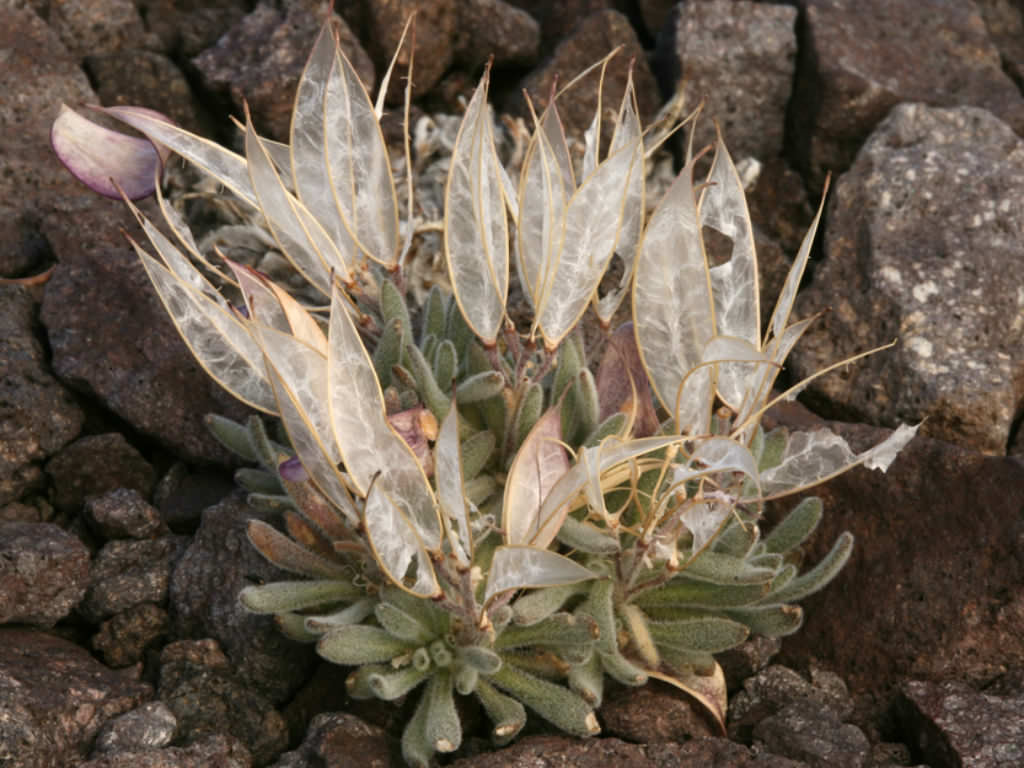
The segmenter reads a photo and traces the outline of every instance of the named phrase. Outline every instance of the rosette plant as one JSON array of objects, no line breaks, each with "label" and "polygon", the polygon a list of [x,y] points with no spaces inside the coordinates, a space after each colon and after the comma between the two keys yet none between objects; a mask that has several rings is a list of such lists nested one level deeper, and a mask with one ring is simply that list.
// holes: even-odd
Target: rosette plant
[{"label": "rosette plant", "polygon": [[[765,434],[759,425],[783,361],[812,319],[789,320],[818,219],[803,242],[765,334],[759,327],[757,263],[746,200],[733,163],[719,138],[707,183],[695,183],[692,158],[648,217],[645,202],[646,161],[667,132],[644,135],[629,82],[606,141],[601,140],[601,100],[576,167],[552,96],[534,124],[516,184],[498,159],[486,72],[468,104],[452,151],[444,196],[443,247],[451,293],[435,287],[422,307],[406,298],[404,271],[417,226],[409,142],[403,149],[408,210],[401,214],[390,155],[379,125],[390,69],[374,104],[327,23],[318,38],[297,89],[289,143],[261,138],[246,114],[243,156],[195,135],[144,109],[117,106],[100,110],[140,131],[152,143],[105,133],[65,107],[54,126],[53,147],[80,179],[130,197],[154,191],[173,239],[135,211],[157,257],[132,243],[163,304],[197,360],[219,384],[260,413],[244,425],[211,416],[209,426],[225,444],[259,466],[237,474],[255,501],[279,507],[283,529],[254,520],[247,531],[254,547],[295,579],[245,588],[240,601],[334,662],[355,667],[348,681],[352,696],[418,697],[402,738],[403,756],[417,766],[463,741],[456,697],[475,695],[492,721],[495,741],[508,741],[524,726],[527,707],[569,733],[592,736],[606,675],[634,686],[654,675],[692,693],[721,727],[725,710],[724,682],[714,656],[756,632],[778,636],[797,630],[803,617],[794,602],[826,584],[846,562],[853,540],[845,533],[822,563],[800,575],[799,548],[821,517],[821,504],[806,500],[764,537],[759,529],[764,501],[802,490],[859,463],[884,469],[914,431],[903,427],[881,445],[857,456],[831,432]],[[157,169],[168,151],[182,156],[259,214],[279,249],[322,298],[321,308],[304,303],[263,274],[235,262],[216,268],[198,248],[183,218],[139,168]],[[704,250],[703,229],[712,228],[733,241],[730,258],[712,267]],[[604,333],[599,357],[589,358],[580,325],[590,307]],[[518,280],[529,321],[519,328],[510,320],[509,280]],[[633,322],[609,332],[613,316],[631,292]],[[117,150],[93,156],[95,130]],[[271,439],[266,420],[280,420],[285,437]],[[622,277],[601,281],[615,259]]]}]

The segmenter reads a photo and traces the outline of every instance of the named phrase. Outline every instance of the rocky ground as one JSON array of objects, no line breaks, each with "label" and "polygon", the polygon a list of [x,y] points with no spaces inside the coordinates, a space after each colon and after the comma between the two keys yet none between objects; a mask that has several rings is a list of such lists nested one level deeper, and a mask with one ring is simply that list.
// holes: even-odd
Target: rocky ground
[{"label": "rocky ground", "polygon": [[[338,3],[348,53],[368,81],[383,72],[408,9],[420,5],[416,78],[417,109],[456,114],[488,56],[495,55],[493,100],[507,113],[522,114],[522,88],[542,102],[556,73],[564,81],[617,44],[626,49],[609,70],[609,103],[616,103],[631,57],[641,110],[650,119],[679,81],[718,118],[735,159],[755,157],[761,170],[750,193],[767,294],[773,296],[831,172],[833,178],[819,255],[797,312],[829,310],[790,359],[794,375],[897,337],[898,346],[818,382],[772,420],[790,425],[831,418],[856,449],[902,421],[926,424],[886,475],[856,470],[817,489],[827,508],[814,559],[845,529],[857,535],[857,552],[837,583],[806,602],[807,625],[780,646],[756,640],[723,659],[731,686],[729,740],[714,737],[680,694],[654,685],[607,697],[601,737],[583,742],[553,733],[537,722],[513,746],[497,751],[482,737],[468,738],[453,762],[460,766],[686,766],[1007,768],[1024,764],[1024,225],[1024,4],[1019,0],[797,0],[781,2],[630,0],[356,0]],[[388,705],[347,700],[341,671],[277,634],[266,619],[242,613],[235,598],[241,586],[276,574],[244,541],[243,522],[257,514],[231,486],[231,459],[207,435],[200,419],[209,411],[240,417],[244,411],[206,379],[167,320],[122,232],[136,227],[122,205],[96,197],[65,172],[50,151],[47,132],[60,104],[129,103],[155,107],[203,134],[229,140],[227,116],[249,101],[258,129],[285,137],[293,88],[325,9],[320,1],[0,0],[0,459],[0,767],[182,767],[398,765],[395,737],[408,713]],[[592,88],[568,94],[563,111],[570,131],[582,131],[593,113]]]}]

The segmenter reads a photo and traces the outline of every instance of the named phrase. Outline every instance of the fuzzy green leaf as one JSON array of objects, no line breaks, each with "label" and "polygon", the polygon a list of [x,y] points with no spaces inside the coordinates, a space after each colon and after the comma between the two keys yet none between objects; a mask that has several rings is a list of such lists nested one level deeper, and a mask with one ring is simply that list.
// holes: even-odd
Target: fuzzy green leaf
[{"label": "fuzzy green leaf", "polygon": [[506,664],[490,679],[493,684],[507,692],[563,731],[578,736],[593,736],[599,732],[600,728],[593,710],[581,697],[564,687],[532,675],[515,667],[511,664]]},{"label": "fuzzy green leaf", "polygon": [[318,654],[329,661],[343,665],[357,665],[387,662],[410,651],[409,643],[391,636],[385,629],[361,624],[333,627],[321,637],[317,645]]},{"label": "fuzzy green leaf", "polygon": [[250,586],[243,589],[239,596],[242,605],[251,612],[261,614],[292,612],[327,604],[353,601],[363,596],[363,591],[348,581],[331,580],[329,581],[281,581],[258,586]]}]

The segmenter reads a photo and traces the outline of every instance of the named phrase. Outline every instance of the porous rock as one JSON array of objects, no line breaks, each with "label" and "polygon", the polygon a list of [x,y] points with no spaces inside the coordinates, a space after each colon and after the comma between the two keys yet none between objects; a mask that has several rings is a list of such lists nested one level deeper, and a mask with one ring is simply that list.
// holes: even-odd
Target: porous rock
[{"label": "porous rock", "polygon": [[753,736],[755,741],[763,744],[768,751],[801,761],[811,768],[865,768],[871,753],[869,742],[863,731],[851,724],[844,724],[830,709],[802,703],[788,706],[763,720],[754,727]]},{"label": "porous rock", "polygon": [[[395,54],[407,21],[415,10],[416,38],[415,49],[410,44],[408,39],[395,59],[396,72],[404,74],[407,70],[410,54],[414,54],[414,97],[426,93],[438,82],[454,61],[458,22],[457,0],[377,0],[366,4],[365,35],[369,52],[378,71],[383,73]],[[387,100],[389,104],[400,104],[404,96],[404,78],[393,76],[389,85]]]},{"label": "porous rock", "polygon": [[[40,484],[43,476],[38,464],[74,438],[81,428],[84,416],[72,398],[48,371],[42,346],[33,333],[35,305],[27,288],[10,285],[0,285],[0,505],[18,499],[27,489]],[[3,183],[0,173],[0,191]]]},{"label": "porous rock", "polygon": [[893,427],[900,421],[925,421],[923,432],[989,453],[1004,454],[1024,390],[1024,292],[1010,276],[1017,274],[1024,255],[1024,243],[1014,234],[1024,231],[1024,141],[991,113],[973,108],[938,109],[920,105],[901,105],[880,125],[838,183],[829,205],[824,261],[796,306],[801,316],[832,308],[798,344],[789,361],[796,380],[839,360],[897,338],[898,345],[811,384],[807,394],[818,407],[833,416]]},{"label": "porous rock", "polygon": [[237,598],[241,589],[251,583],[280,581],[292,577],[268,563],[246,539],[247,521],[254,518],[276,521],[277,515],[248,507],[237,492],[204,512],[201,525],[172,574],[170,596],[175,630],[179,636],[214,638],[231,660],[233,668],[241,680],[265,694],[275,703],[286,701],[303,682],[315,663],[313,647],[289,640],[275,628],[272,616],[259,616],[246,612]]},{"label": "porous rock", "polygon": [[[328,10],[324,4],[310,0],[292,0],[279,9],[276,4],[264,1],[229,29],[225,35],[193,60],[206,86],[214,91],[226,94],[239,116],[247,103],[257,130],[275,139],[287,141],[289,137],[295,90]],[[336,18],[334,23],[339,33],[342,48],[366,86],[372,88],[374,77],[373,65],[343,20]]]},{"label": "porous rock", "polygon": [[903,732],[907,733],[911,744],[928,764],[935,766],[963,766],[967,768],[996,768],[1024,764],[1024,690],[1012,696],[997,696],[979,692],[964,684],[953,681],[939,683],[911,680],[902,684],[897,702],[897,711]]},{"label": "porous rock", "polygon": [[902,102],[923,102],[938,106],[972,105],[991,110],[1020,133],[1024,130],[1024,98],[1001,68],[999,52],[990,39],[977,5],[969,0],[799,0],[803,15],[803,34],[789,127],[793,145],[802,167],[810,173],[812,186],[819,189],[827,171],[840,172],[848,167],[861,143],[894,106]]},{"label": "porous rock", "polygon": [[0,624],[21,623],[44,627],[50,627],[69,614],[85,593],[89,578],[89,552],[79,539],[50,523],[7,522],[0,524]]},{"label": "porous rock", "polygon": [[101,623],[98,632],[92,637],[92,647],[103,659],[106,664],[112,668],[128,667],[143,660],[146,652],[158,639],[166,635],[170,624],[167,611],[152,603],[142,603],[124,610]]},{"label": "porous rock", "polygon": [[115,54],[124,49],[144,47],[158,43],[156,38],[147,34],[139,11],[132,0],[61,0],[50,3],[49,23],[71,53],[81,59],[89,55],[100,55]]},{"label": "porous rock", "polygon": [[136,489],[120,488],[90,499],[85,505],[85,517],[96,532],[105,539],[143,539],[151,537],[161,530],[163,524],[158,510],[147,502]]},{"label": "porous rock", "polygon": [[688,106],[703,102],[705,107],[695,135],[695,148],[715,143],[715,120],[721,129],[731,155],[738,160],[751,155],[763,161],[779,156],[782,152],[786,110],[790,95],[796,63],[796,9],[785,5],[764,4],[747,1],[714,0],[681,4],[675,14],[673,34],[659,41],[660,75],[663,79],[663,90],[674,91],[680,81],[684,84]]},{"label": "porous rock", "polygon": [[20,628],[0,627],[0,765],[22,768],[51,768],[64,765],[80,765],[102,725],[111,718],[133,709],[151,697],[152,691],[149,686],[107,669],[82,648],[68,641],[43,632]]},{"label": "porous rock", "polygon": [[286,723],[267,699],[233,673],[227,658],[213,639],[176,641],[165,647],[160,655],[160,680],[158,690],[159,697],[173,713],[177,721],[177,739],[187,745],[213,733],[229,734],[241,740],[251,751],[254,765],[266,765],[286,748],[288,735]]},{"label": "porous rock", "polygon": [[494,67],[513,66],[520,67],[532,65],[539,58],[540,28],[538,23],[529,13],[502,0],[468,0],[457,5],[458,20],[455,43],[456,47],[455,55],[461,66],[472,71],[493,56]]},{"label": "porous rock", "polygon": [[176,718],[163,702],[153,701],[127,712],[106,722],[97,736],[93,749],[93,757],[99,754],[158,749],[169,745],[174,736],[177,723]]},{"label": "porous rock", "polygon": [[187,544],[187,537],[171,535],[145,541],[119,540],[107,542],[100,551],[93,562],[89,588],[80,607],[82,614],[92,621],[96,622],[145,603],[160,603],[167,598],[171,569]]},{"label": "porous rock", "polygon": [[646,685],[638,687],[627,687],[608,692],[599,712],[603,733],[631,742],[645,743],[668,742],[682,742],[692,739],[712,736],[716,733],[709,720],[694,700],[675,688],[657,681],[651,681]]},{"label": "porous rock", "polygon": [[87,500],[120,489],[147,497],[152,491],[155,480],[153,468],[131,444],[119,433],[107,433],[79,438],[55,454],[45,465],[54,490],[53,501],[59,511],[78,513]]},{"label": "porous rock", "polygon": [[252,761],[249,751],[238,739],[220,734],[214,734],[200,739],[185,747],[169,747],[161,749],[149,749],[119,752],[101,755],[80,764],[77,768],[250,768]]}]

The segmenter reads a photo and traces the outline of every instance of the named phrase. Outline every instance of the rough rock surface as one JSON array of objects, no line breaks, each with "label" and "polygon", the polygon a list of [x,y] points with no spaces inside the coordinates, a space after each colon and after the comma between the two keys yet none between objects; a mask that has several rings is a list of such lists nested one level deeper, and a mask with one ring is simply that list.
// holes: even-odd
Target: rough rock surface
[{"label": "rough rock surface", "polygon": [[108,721],[97,736],[93,749],[93,755],[114,752],[159,749],[169,745],[174,736],[177,724],[176,718],[163,702],[157,701],[147,703]]},{"label": "rough rock surface", "polygon": [[275,703],[287,700],[302,683],[313,667],[315,656],[312,648],[286,639],[274,626],[272,617],[252,615],[244,610],[238,600],[238,593],[254,579],[269,581],[280,580],[289,577],[265,561],[248,542],[245,532],[247,521],[254,518],[267,519],[273,517],[247,506],[236,493],[205,512],[199,530],[172,574],[170,594],[175,631],[182,637],[213,637],[231,660],[233,668],[241,680],[263,692]]},{"label": "rough rock surface", "polygon": [[42,346],[33,333],[35,306],[27,288],[0,284],[0,505],[19,498],[30,487],[41,485],[42,473],[39,464],[77,435],[84,420],[83,414],[72,398],[48,371]]},{"label": "rough rock surface", "polygon": [[[617,11],[608,10],[594,13],[584,19],[550,56],[531,72],[520,85],[528,92],[538,114],[549,103],[551,84],[557,79],[560,84],[565,84],[620,44],[623,48],[606,69],[602,103],[617,106],[621,101],[631,60],[635,59],[633,77],[641,120],[645,125],[656,112],[660,101],[655,81],[636,35],[625,16]],[[579,138],[591,123],[597,101],[596,83],[598,74],[594,73],[558,99],[559,110],[567,135]],[[504,106],[512,112],[528,115],[522,96],[517,94]]]},{"label": "rough rock surface", "polygon": [[0,765],[21,768],[51,768],[55,766],[80,764],[101,727],[107,720],[135,708],[153,695],[150,687],[106,668],[80,646],[46,633],[18,628],[0,627]]},{"label": "rough rock surface", "polygon": [[266,699],[234,674],[228,660],[213,639],[195,641],[183,640],[169,644],[162,650],[158,695],[177,719],[177,740],[187,744],[211,734],[230,734],[249,746],[254,764],[258,766],[266,765],[286,748],[288,733],[285,721]]},{"label": "rough rock surface", "polygon": [[753,732],[754,741],[761,744],[770,752],[789,757],[805,763],[811,768],[866,768],[871,750],[866,734],[853,724],[844,724],[830,709],[802,703],[788,706],[759,722]]},{"label": "rough rock surface", "polygon": [[252,761],[249,752],[241,742],[234,738],[217,734],[203,738],[186,747],[170,747],[158,750],[150,749],[120,752],[113,754],[99,756],[80,764],[77,768],[250,768]]},{"label": "rough rock surface", "polygon": [[989,109],[1019,132],[1024,131],[1024,98],[1000,66],[999,52],[989,37],[977,5],[969,0],[799,0],[805,22],[789,127],[791,145],[812,177],[813,187],[819,188],[827,171],[840,172],[848,167],[861,143],[893,106],[901,102],[924,102],[938,106],[971,105]]},{"label": "rough rock surface", "polygon": [[[215,92],[226,93],[237,117],[242,118],[245,104],[249,106],[257,130],[273,138],[286,141],[289,136],[295,89],[304,68],[314,41],[323,24],[325,13],[323,4],[309,0],[289,0],[281,10],[273,3],[263,2],[231,28],[214,46],[202,52],[193,62],[207,87]],[[364,82],[373,85],[374,66],[341,18],[336,21],[343,49]]]},{"label": "rough rock surface", "polygon": [[8,522],[0,524],[0,624],[19,623],[50,627],[69,614],[85,593],[89,578],[89,552],[79,539],[51,523]]},{"label": "rough rock surface", "polygon": [[978,692],[961,683],[949,682],[938,684],[911,680],[901,685],[901,696],[897,704],[898,716],[902,722],[902,728],[911,733],[911,742],[928,764],[935,766],[963,766],[967,768],[999,768],[1024,764],[1024,691],[1018,691],[1015,696],[996,696]]},{"label": "rough rock surface", "polygon": [[119,612],[99,625],[99,629],[92,639],[92,647],[102,658],[107,665],[115,669],[130,666],[144,660],[147,649],[168,633],[170,623],[167,611],[161,607],[152,603],[142,603]]},{"label": "rough rock surface", "polygon": [[670,742],[682,742],[695,738],[703,738],[715,735],[715,730],[700,708],[687,695],[665,683],[651,681],[647,685],[636,688],[622,688],[608,691],[598,714],[602,724],[602,733],[631,742],[647,743]]},{"label": "rough rock surface", "polygon": [[147,502],[137,490],[126,488],[118,488],[101,496],[95,497],[86,502],[84,510],[86,519],[97,534],[106,539],[146,539],[158,533],[163,526],[159,511]]},{"label": "rough rock surface", "polygon": [[[821,497],[826,513],[807,550],[807,563],[817,562],[844,529],[853,532],[857,543],[849,564],[828,589],[803,601],[806,621],[800,632],[786,639],[779,661],[799,666],[811,657],[838,673],[856,693],[885,697],[899,681],[909,676],[925,681],[960,680],[980,686],[988,685],[1010,670],[1024,668],[1024,596],[1018,586],[1024,582],[1024,560],[1019,556],[1024,538],[1024,462],[1016,458],[990,457],[919,434],[903,451],[886,474],[857,467],[806,494]],[[831,424],[857,451],[878,443],[889,433],[884,429]],[[778,504],[773,516],[797,503],[795,496]],[[801,430],[823,423],[813,420]]]},{"label": "rough rock surface", "polygon": [[96,622],[145,603],[160,603],[167,597],[171,571],[188,542],[186,537],[166,536],[157,539],[141,541],[125,540],[111,541],[104,545],[93,562],[89,588],[79,609],[89,620]]},{"label": "rough rock surface", "polygon": [[502,0],[468,0],[457,4],[458,21],[456,31],[456,58],[465,69],[472,70],[485,63],[493,55],[495,67],[511,66],[520,67],[532,65],[537,60],[540,43],[540,28],[538,22],[528,13]]},{"label": "rough rock surface", "polygon": [[840,181],[830,202],[824,260],[796,308],[803,317],[831,306],[831,311],[802,339],[789,360],[796,380],[867,348],[898,338],[899,345],[813,383],[809,391],[815,402],[842,418],[853,418],[887,426],[927,419],[923,432],[990,453],[1005,453],[1024,390],[1024,291],[1014,276],[1024,259],[1024,244],[1016,234],[1024,231],[1024,141],[988,112],[972,108],[940,109],[919,105],[901,105],[879,126]]},{"label": "rough rock surface", "polygon": [[361,768],[388,768],[392,765],[389,740],[386,732],[380,727],[368,724],[353,715],[344,713],[328,713],[316,716],[309,725],[308,731],[301,745],[296,749],[282,755],[272,768],[305,768],[312,765],[338,766],[358,754]]},{"label": "rough rock surface", "polygon": [[796,63],[796,9],[785,5],[762,4],[748,1],[716,0],[681,4],[675,15],[672,38],[662,40],[659,55],[663,90],[673,92],[680,81],[685,83],[687,106],[704,101],[706,118],[696,133],[694,146],[698,148],[715,142],[714,120],[719,124],[731,155],[736,159],[752,156],[764,161],[780,156],[783,148],[783,131]]},{"label": "rough rock surface", "polygon": [[53,503],[58,510],[76,514],[88,500],[121,489],[147,497],[152,492],[155,476],[153,468],[131,444],[120,433],[112,432],[79,438],[55,454],[46,464],[46,471],[54,488]]},{"label": "rough rock surface", "polygon": [[[454,61],[458,21],[457,0],[379,0],[365,5],[368,51],[379,72],[383,73],[394,56],[405,25],[412,12],[416,11],[416,41],[414,54],[414,95],[422,95],[438,82]],[[399,104],[404,97],[404,83],[397,77],[393,77],[388,88],[388,103]],[[396,59],[396,70],[403,73],[407,70],[411,47],[403,46]]]}]

